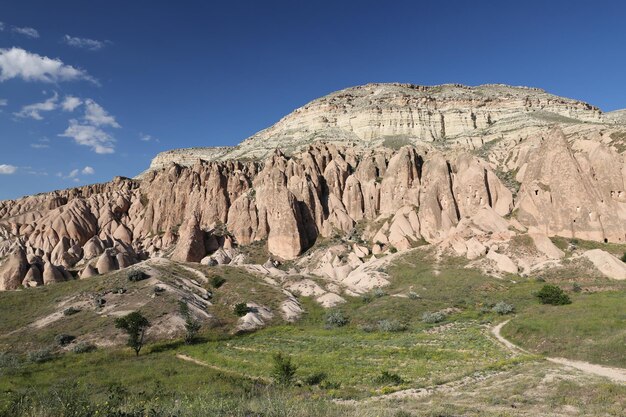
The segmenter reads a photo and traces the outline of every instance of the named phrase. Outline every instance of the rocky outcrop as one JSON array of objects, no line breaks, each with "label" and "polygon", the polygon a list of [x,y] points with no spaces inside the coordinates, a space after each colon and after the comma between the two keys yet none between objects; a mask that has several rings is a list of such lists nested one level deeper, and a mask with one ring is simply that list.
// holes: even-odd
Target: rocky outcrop
[{"label": "rocky outcrop", "polygon": [[18,289],[21,285],[27,273],[29,266],[23,246],[16,245],[2,265],[0,265],[0,291]]},{"label": "rocky outcrop", "polygon": [[624,174],[624,158],[599,142],[590,153],[575,153],[561,130],[553,128],[541,141],[540,145],[529,157],[524,167],[518,201],[516,206],[518,210],[517,217],[532,232],[598,241],[622,243],[626,241],[626,190]]},{"label": "rocky outcrop", "polygon": [[555,96],[539,89],[501,85],[485,85],[474,87],[452,84],[433,86],[423,86],[408,84],[368,84],[338,91],[313,101],[294,111],[272,126],[254,135],[233,148],[196,148],[163,152],[152,161],[151,169],[160,169],[172,162],[182,165],[193,165],[198,159],[211,160],[224,160],[242,158],[265,158],[277,148],[296,153],[306,148],[312,140],[358,143],[365,147],[374,147],[384,144],[395,147],[399,145],[439,142],[444,141],[478,148],[486,141],[508,138],[518,138],[518,131],[544,127],[556,121],[583,121],[598,122],[604,119],[599,109],[583,102]]},{"label": "rocky outcrop", "polygon": [[[451,85],[428,87],[399,84],[371,84],[337,92],[304,106],[235,148],[176,150],[158,156],[152,168],[135,180],[119,177],[110,182],[0,202],[0,248],[2,289],[41,285],[80,276],[85,277],[112,272],[149,257],[169,256],[178,261],[220,264],[244,262],[234,249],[259,242],[278,260],[294,260],[321,239],[348,237],[356,243],[344,259],[337,253],[328,253],[315,268],[321,275],[363,289],[384,283],[384,277],[370,278],[366,257],[407,249],[426,242],[452,248],[457,255],[473,260],[488,254],[500,271],[512,272],[517,267],[494,248],[521,230],[529,231],[538,250],[550,259],[564,256],[548,239],[555,235],[618,243],[626,241],[626,192],[621,119],[615,115],[606,118],[597,108],[581,102],[552,96],[540,90],[493,85],[474,87]],[[19,241],[24,256],[10,252]]]},{"label": "rocky outcrop", "polygon": [[199,220],[195,215],[189,218],[182,230],[176,247],[172,255],[172,259],[183,262],[200,262],[206,254],[205,239],[205,233],[200,229]]}]

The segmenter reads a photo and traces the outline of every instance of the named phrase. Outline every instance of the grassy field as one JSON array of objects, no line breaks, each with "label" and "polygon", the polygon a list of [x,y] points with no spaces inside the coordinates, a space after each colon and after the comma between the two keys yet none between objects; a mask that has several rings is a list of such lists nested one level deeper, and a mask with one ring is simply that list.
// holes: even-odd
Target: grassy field
[{"label": "grassy field", "polygon": [[589,362],[626,368],[626,290],[618,290],[584,294],[571,294],[572,304],[561,306],[537,305],[522,312],[503,328],[502,334],[515,343],[542,355],[565,357]]},{"label": "grassy field", "polygon": [[[294,325],[275,320],[270,327],[252,334],[234,335],[227,331],[237,319],[232,312],[233,303],[255,301],[277,310],[282,292],[261,279],[236,268],[195,266],[209,278],[217,274],[227,280],[214,292],[210,311],[215,319],[204,327],[198,344],[185,345],[178,339],[150,343],[136,359],[129,349],[115,347],[82,354],[56,352],[52,360],[35,364],[24,354],[0,354],[0,416],[81,416],[93,415],[128,416],[309,416],[505,415],[526,416],[562,408],[565,417],[573,406],[589,415],[618,415],[626,397],[626,389],[594,378],[583,380],[532,355],[513,354],[492,339],[488,328],[504,318],[491,310],[501,300],[514,306],[515,312],[502,334],[533,352],[625,367],[626,316],[624,311],[626,284],[599,278],[556,273],[538,277],[494,279],[466,267],[463,259],[446,257],[436,263],[426,249],[409,252],[388,269],[392,285],[362,297],[345,297],[347,302],[336,309],[348,320],[344,327],[328,327],[326,311],[308,297],[299,297],[306,314]],[[0,314],[8,319],[0,322],[0,343],[13,346],[36,346],[50,344],[56,333],[77,327],[82,332],[105,331],[123,339],[100,315],[85,310],[83,316],[34,331],[31,322],[56,312],[70,294],[91,294],[124,284],[130,294],[142,291],[141,283],[127,284],[123,275],[114,274],[100,279],[77,281],[27,291],[0,293]],[[273,355],[278,352],[288,355],[297,367],[294,386],[279,388],[272,383]],[[548,281],[563,287],[574,303],[559,307],[541,305],[534,295]],[[373,403],[362,403],[369,398],[400,391],[428,387],[430,394],[402,399],[384,398]],[[193,278],[184,268],[173,264],[156,267],[169,283],[181,277]],[[155,317],[166,298],[154,297],[143,307]],[[440,323],[425,323],[422,314],[443,311],[444,317]],[[307,381],[314,375],[324,375],[321,382],[313,385]],[[524,408],[526,414],[511,411],[511,403]],[[180,354],[195,359],[198,363],[181,360]],[[580,292],[574,292],[573,282],[581,284]],[[380,323],[393,324],[391,332]]]}]

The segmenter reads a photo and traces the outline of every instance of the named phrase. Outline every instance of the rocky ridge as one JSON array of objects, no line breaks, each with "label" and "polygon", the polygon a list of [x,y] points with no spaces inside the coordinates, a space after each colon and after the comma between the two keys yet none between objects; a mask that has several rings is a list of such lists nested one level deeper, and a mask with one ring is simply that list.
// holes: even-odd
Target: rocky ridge
[{"label": "rocky ridge", "polygon": [[[379,265],[393,253],[427,243],[461,256],[490,263],[501,273],[531,272],[540,262],[561,257],[548,235],[618,243],[626,242],[626,208],[624,143],[626,128],[617,117],[608,117],[587,103],[556,97],[539,90],[501,86],[466,87],[453,85],[434,87],[372,84],[338,92],[310,103],[234,148],[216,148],[205,154],[179,150],[157,156],[151,169],[137,179],[116,178],[112,182],[0,202],[0,291],[94,276],[127,267],[143,259],[165,256],[183,262],[246,264],[245,247],[259,241],[277,261],[294,261],[294,272],[284,273],[270,264],[254,267],[256,272],[286,279],[293,276],[322,277],[331,287],[313,290],[323,305],[341,302],[340,292],[359,293],[387,283]],[[538,252],[529,259],[507,251],[514,236],[529,234]],[[272,147],[282,144],[287,152]]]}]

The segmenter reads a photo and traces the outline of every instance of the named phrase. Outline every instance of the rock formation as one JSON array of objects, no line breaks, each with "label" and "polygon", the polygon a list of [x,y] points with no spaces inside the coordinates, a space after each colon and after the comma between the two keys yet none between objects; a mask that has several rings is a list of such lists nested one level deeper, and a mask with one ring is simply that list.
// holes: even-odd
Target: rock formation
[{"label": "rock formation", "polygon": [[626,128],[618,114],[610,117],[586,103],[550,95],[540,90],[502,86],[467,87],[455,85],[425,87],[397,84],[372,84],[336,92],[304,106],[270,127],[233,148],[178,150],[156,156],[151,168],[136,179],[116,178],[110,182],[0,202],[0,290],[64,281],[75,276],[86,278],[124,268],[149,257],[164,256],[183,262],[227,263],[240,258],[233,249],[261,241],[272,256],[280,260],[293,260],[322,240],[346,235],[355,237],[350,256],[329,253],[313,267],[320,273],[359,288],[370,253],[380,255],[424,243],[439,244],[470,260],[486,256],[500,271],[514,273],[519,266],[493,248],[517,234],[528,231],[539,251],[549,258],[558,259],[564,254],[547,239],[554,235],[618,243],[626,241],[626,172],[623,151]]}]

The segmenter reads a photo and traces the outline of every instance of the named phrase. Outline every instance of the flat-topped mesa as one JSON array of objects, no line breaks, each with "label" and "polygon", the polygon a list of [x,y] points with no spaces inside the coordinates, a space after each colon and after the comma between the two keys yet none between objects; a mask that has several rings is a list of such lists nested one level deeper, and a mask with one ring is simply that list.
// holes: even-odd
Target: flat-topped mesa
[{"label": "flat-topped mesa", "polygon": [[540,89],[499,85],[485,85],[473,87],[454,84],[424,86],[397,84],[370,84],[344,89],[315,100],[292,112],[270,127],[255,134],[235,147],[182,149],[159,154],[152,162],[151,169],[163,167],[166,163],[173,162],[183,165],[192,165],[197,159],[214,160],[247,158],[262,159],[278,147],[289,154],[299,151],[312,141],[341,142],[354,142],[366,148],[379,146],[427,142],[439,142],[447,146],[458,146],[474,149],[493,139],[518,133],[525,128],[543,126],[555,123],[603,122],[602,112],[592,105],[576,100],[551,95]]}]

